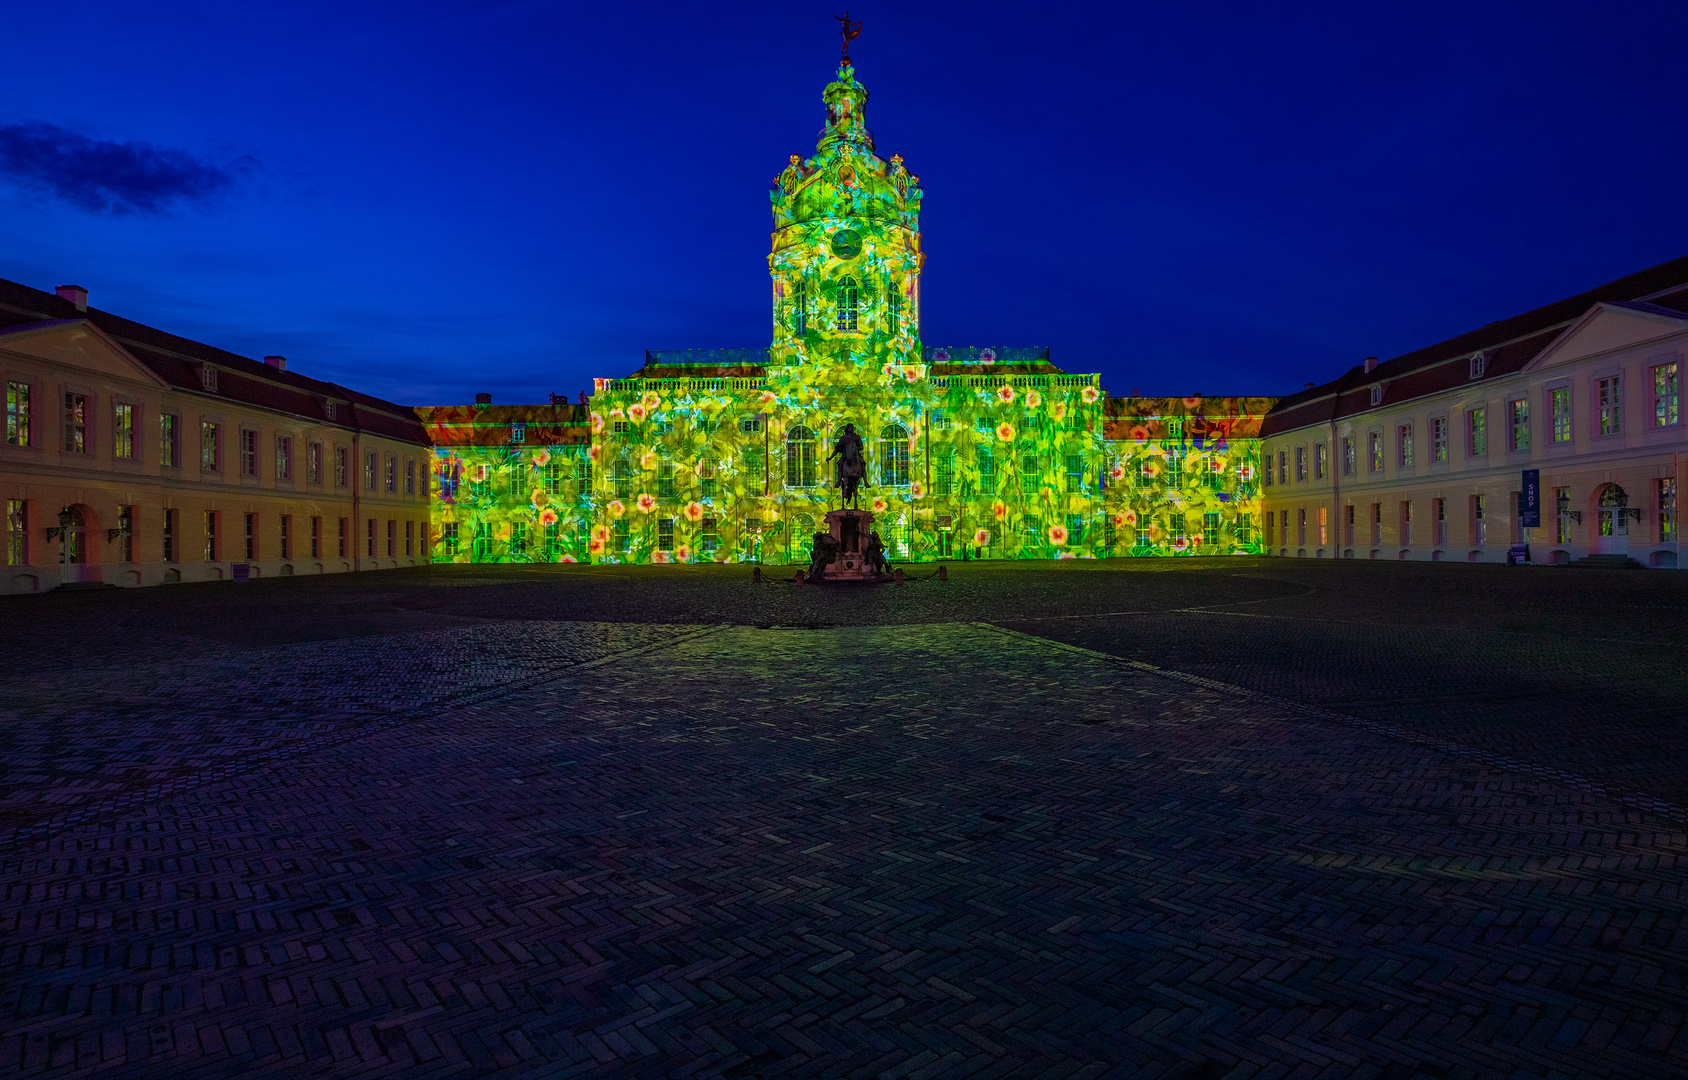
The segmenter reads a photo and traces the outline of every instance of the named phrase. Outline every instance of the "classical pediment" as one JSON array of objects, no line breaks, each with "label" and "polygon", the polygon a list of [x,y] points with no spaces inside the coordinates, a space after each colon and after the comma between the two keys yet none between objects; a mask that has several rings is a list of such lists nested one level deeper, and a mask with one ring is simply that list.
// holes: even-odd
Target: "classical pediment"
[{"label": "classical pediment", "polygon": [[1644,303],[1603,303],[1595,305],[1526,365],[1524,370],[1531,371],[1572,362],[1645,344],[1688,332],[1688,314]]},{"label": "classical pediment", "polygon": [[121,345],[84,318],[25,324],[0,330],[0,350],[48,361],[93,374],[143,382],[162,387],[169,385]]}]

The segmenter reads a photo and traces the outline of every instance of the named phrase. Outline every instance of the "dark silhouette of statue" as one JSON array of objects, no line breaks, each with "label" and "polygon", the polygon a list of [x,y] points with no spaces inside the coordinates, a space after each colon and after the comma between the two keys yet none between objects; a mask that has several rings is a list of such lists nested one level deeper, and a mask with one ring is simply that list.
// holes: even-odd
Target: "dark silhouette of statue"
[{"label": "dark silhouette of statue", "polygon": [[818,581],[825,577],[825,569],[835,561],[839,553],[839,542],[828,532],[815,532],[812,541],[811,562],[808,579]]},{"label": "dark silhouette of statue", "polygon": [[863,562],[877,573],[883,574],[888,572],[888,563],[886,559],[884,546],[877,530],[872,530],[863,551]]},{"label": "dark silhouette of statue", "polygon": [[853,424],[847,423],[827,461],[836,459],[835,474],[837,485],[842,489],[845,505],[855,501],[866,474],[864,452],[862,439],[856,432]]}]

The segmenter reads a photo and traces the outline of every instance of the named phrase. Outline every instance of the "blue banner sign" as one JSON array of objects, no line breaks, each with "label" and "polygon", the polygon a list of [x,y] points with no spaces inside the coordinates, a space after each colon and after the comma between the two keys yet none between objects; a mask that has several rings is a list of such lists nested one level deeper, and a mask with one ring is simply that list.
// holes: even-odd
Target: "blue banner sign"
[{"label": "blue banner sign", "polygon": [[1522,486],[1519,509],[1520,517],[1519,523],[1522,528],[1535,528],[1541,526],[1541,495],[1539,470],[1532,469],[1522,471]]}]

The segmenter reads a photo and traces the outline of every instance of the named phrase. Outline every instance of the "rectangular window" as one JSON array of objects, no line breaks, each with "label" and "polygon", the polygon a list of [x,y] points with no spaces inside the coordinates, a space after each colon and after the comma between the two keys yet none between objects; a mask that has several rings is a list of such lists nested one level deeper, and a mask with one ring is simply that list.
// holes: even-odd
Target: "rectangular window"
[{"label": "rectangular window", "polygon": [[84,395],[67,392],[64,395],[64,435],[63,448],[65,452],[83,454],[88,452],[87,437],[87,422],[88,398]]},{"label": "rectangular window", "polygon": [[255,560],[257,556],[257,532],[256,515],[252,513],[246,513],[244,517],[245,531],[245,558],[249,561]]},{"label": "rectangular window", "polygon": [[386,492],[396,494],[398,490],[397,477],[397,459],[392,455],[388,455],[386,459],[385,488]]},{"label": "rectangular window", "polygon": [[1342,467],[1344,476],[1353,476],[1356,472],[1357,464],[1356,439],[1352,436],[1344,436],[1342,442],[1343,463]]},{"label": "rectangular window", "polygon": [[1599,433],[1605,435],[1622,433],[1621,376],[1614,376],[1598,379]]},{"label": "rectangular window", "polygon": [[160,465],[167,467],[179,467],[179,444],[178,417],[171,414],[160,414]]},{"label": "rectangular window", "polygon": [[336,447],[334,451],[334,483],[337,488],[346,488],[348,483],[348,451],[342,447]]},{"label": "rectangular window", "polygon": [[1560,487],[1554,489],[1554,504],[1556,508],[1562,503],[1568,508],[1563,511],[1556,511],[1555,543],[1571,543],[1571,519],[1569,515],[1569,488]]},{"label": "rectangular window", "polygon": [[1270,543],[1276,527],[1276,511],[1267,511],[1265,515],[1265,523],[1266,543]]},{"label": "rectangular window", "polygon": [[1288,542],[1290,515],[1287,509],[1280,512],[1280,546],[1287,546]]},{"label": "rectangular window", "polygon": [[525,423],[512,423],[510,429],[510,442],[513,444],[520,444],[525,443]]},{"label": "rectangular window", "polygon": [[321,443],[313,442],[308,444],[307,451],[307,484],[320,485],[322,481],[323,447]]},{"label": "rectangular window", "polygon": [[1084,457],[1079,454],[1070,453],[1065,455],[1064,464],[1064,475],[1067,492],[1076,494],[1082,492],[1085,487],[1085,478]]},{"label": "rectangular window", "polygon": [[1409,546],[1413,543],[1412,535],[1413,515],[1411,501],[1401,501],[1400,506],[1400,541],[1403,546]]},{"label": "rectangular window", "polygon": [[1446,417],[1432,417],[1431,422],[1432,450],[1432,463],[1446,463],[1449,459],[1448,434],[1448,423]]},{"label": "rectangular window", "polygon": [[163,514],[163,560],[168,563],[177,561],[176,539],[177,509],[164,509]]},{"label": "rectangular window", "polygon": [[279,554],[281,559],[286,560],[291,558],[291,515],[283,515],[279,516]]},{"label": "rectangular window", "polygon": [[1318,531],[1318,545],[1323,546],[1328,544],[1328,507],[1320,506],[1317,511]]},{"label": "rectangular window", "polygon": [[128,403],[115,403],[113,417],[113,456],[119,459],[135,459],[134,433],[134,421],[135,417],[134,406]]},{"label": "rectangular window", "polygon": [[1279,450],[1277,456],[1277,480],[1280,485],[1288,483],[1287,466],[1287,457],[1285,451]]},{"label": "rectangular window", "polygon": [[1514,399],[1508,403],[1509,447],[1512,451],[1528,451],[1531,446],[1528,399]]},{"label": "rectangular window", "polygon": [[378,454],[372,451],[367,453],[365,459],[363,485],[365,491],[372,493],[377,490],[377,485],[379,462]]},{"label": "rectangular window", "polygon": [[1673,362],[1657,366],[1653,370],[1654,396],[1654,414],[1655,426],[1671,426],[1679,423],[1679,398],[1678,365]]},{"label": "rectangular window", "polygon": [[28,565],[29,558],[28,543],[28,524],[27,501],[19,499],[8,499],[6,503],[6,564],[12,566],[21,566]]},{"label": "rectangular window", "polygon": [[1433,503],[1434,525],[1434,538],[1433,543],[1438,546],[1445,546],[1447,542],[1446,498],[1434,498]]},{"label": "rectangular window", "polygon": [[669,552],[674,551],[674,518],[663,518],[658,520],[658,550]]},{"label": "rectangular window", "polygon": [[1262,487],[1268,487],[1274,486],[1272,460],[1272,451],[1266,450],[1263,458],[1264,462],[1264,466],[1262,470]]},{"label": "rectangular window", "polygon": [[1307,512],[1305,508],[1299,508],[1297,511],[1296,522],[1296,531],[1297,545],[1301,547],[1305,547],[1307,534]]},{"label": "rectangular window", "polygon": [[757,434],[763,432],[763,414],[747,414],[740,417],[739,428],[740,432],[746,434]]},{"label": "rectangular window", "polygon": [[1344,545],[1351,547],[1355,544],[1356,526],[1356,506],[1352,504],[1346,504],[1344,512]]},{"label": "rectangular window", "polygon": [[377,521],[372,518],[367,520],[367,557],[375,557],[377,553]]},{"label": "rectangular window", "polygon": [[1217,551],[1220,531],[1220,514],[1215,511],[1203,513],[1203,527],[1202,540],[1205,547]]},{"label": "rectangular window", "polygon": [[[491,557],[493,541],[487,521],[476,522],[472,550],[472,558],[477,562],[487,561]],[[373,552],[373,528],[371,534],[370,544]]]},{"label": "rectangular window", "polygon": [[219,424],[211,422],[201,422],[201,465],[202,471],[221,471]]},{"label": "rectangular window", "polygon": [[1486,408],[1472,408],[1467,414],[1467,457],[1476,458],[1487,458]]},{"label": "rectangular window", "polygon": [[276,463],[275,478],[279,481],[292,481],[293,438],[289,435],[278,435],[276,441]]},{"label": "rectangular window", "polygon": [[344,558],[348,553],[348,519],[341,516],[338,520],[337,537],[337,555]]},{"label": "rectangular window", "polygon": [[1571,392],[1569,387],[1561,387],[1549,390],[1552,441],[1556,443],[1572,441]]},{"label": "rectangular window", "polygon": [[1314,445],[1314,478],[1319,481],[1325,478],[1328,470],[1326,444],[1321,442]]},{"label": "rectangular window", "polygon": [[1368,437],[1369,441],[1368,468],[1371,473],[1379,473],[1383,471],[1384,461],[1382,443],[1382,437],[1380,432],[1371,432]]},{"label": "rectangular window", "polygon": [[[1233,528],[1234,542],[1239,545],[1249,545],[1252,541],[1252,515],[1245,512],[1237,514]],[[1111,516],[1107,520],[1111,521]]]},{"label": "rectangular window", "polygon": [[405,485],[404,494],[413,496],[416,492],[416,476],[417,468],[415,459],[407,459],[405,467]]},{"label": "rectangular window", "polygon": [[240,475],[252,477],[258,477],[258,434],[256,430],[243,428],[240,432]]},{"label": "rectangular window", "polygon": [[1370,542],[1374,547],[1382,544],[1382,503],[1372,503],[1370,517],[1371,523],[1371,533]]},{"label": "rectangular window", "polygon": [[950,497],[954,495],[955,457],[954,448],[942,447],[935,454],[933,477],[934,495],[941,497]]},{"label": "rectangular window", "polygon": [[1295,447],[1295,477],[1297,483],[1307,481],[1306,447]]},{"label": "rectangular window", "polygon": [[1408,423],[1397,426],[1397,456],[1398,468],[1404,470],[1413,468],[1414,461],[1413,454],[1413,434],[1412,425]]},{"label": "rectangular window", "polygon": [[[677,497],[677,489],[676,470],[674,464],[665,457],[658,462],[657,479],[657,494],[660,499],[673,499]],[[799,475],[796,479],[804,479]],[[788,468],[788,474],[792,471]]]},{"label": "rectangular window", "polygon": [[1475,546],[1486,546],[1487,535],[1486,495],[1476,494],[1471,497],[1472,541]]},{"label": "rectangular window", "polygon": [[700,523],[699,546],[700,550],[706,553],[713,553],[719,547],[719,539],[717,519],[713,517],[703,517]]},{"label": "rectangular window", "polygon": [[6,440],[9,445],[24,447],[32,445],[31,434],[31,388],[28,383],[8,381],[7,385],[6,408]]},{"label": "rectangular window", "polygon": [[[390,518],[387,522],[387,555],[394,558],[397,553],[396,521]],[[518,522],[515,527],[522,532],[522,548],[525,549],[525,523]]]},{"label": "rectangular window", "polygon": [[1675,478],[1661,478],[1656,481],[1656,505],[1658,517],[1658,543],[1674,543],[1678,540],[1677,517],[1677,487]]},{"label": "rectangular window", "polygon": [[446,555],[455,556],[459,550],[459,539],[458,524],[454,522],[447,522],[442,524],[442,546]]},{"label": "rectangular window", "polygon": [[219,551],[218,536],[218,515],[216,511],[206,511],[204,515],[204,555],[205,561],[218,562]]},{"label": "rectangular window", "polygon": [[414,531],[415,523],[412,521],[406,521],[405,526],[405,549],[404,553],[407,557],[414,554]]},{"label": "rectangular window", "polygon": [[322,518],[313,515],[310,519],[310,558],[321,558],[321,534]]}]

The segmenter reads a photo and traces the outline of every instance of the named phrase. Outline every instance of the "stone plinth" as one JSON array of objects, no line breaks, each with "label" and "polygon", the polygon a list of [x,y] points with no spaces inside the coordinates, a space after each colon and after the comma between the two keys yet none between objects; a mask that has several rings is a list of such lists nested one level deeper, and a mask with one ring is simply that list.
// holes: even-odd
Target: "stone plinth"
[{"label": "stone plinth", "polygon": [[873,513],[853,509],[840,509],[828,512],[825,517],[827,529],[838,544],[838,554],[824,569],[824,581],[879,581],[882,576],[874,571],[862,556],[872,530]]}]

